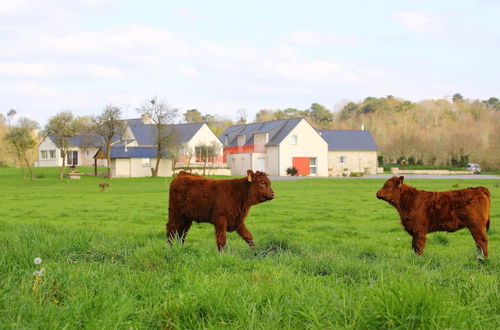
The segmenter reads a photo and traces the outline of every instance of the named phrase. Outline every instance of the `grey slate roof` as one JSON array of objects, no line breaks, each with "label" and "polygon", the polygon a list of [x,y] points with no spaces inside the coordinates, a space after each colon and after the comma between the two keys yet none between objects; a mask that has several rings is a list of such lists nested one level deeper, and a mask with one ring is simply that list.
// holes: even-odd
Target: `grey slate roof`
[{"label": "grey slate roof", "polygon": [[374,151],[379,150],[372,136],[369,131],[363,130],[319,130],[322,137],[327,141],[329,150],[359,150],[368,151],[372,150]]},{"label": "grey slate roof", "polygon": [[[223,132],[219,138],[224,144],[225,147],[234,146],[238,146],[238,136],[243,135],[245,136],[245,145],[250,145],[254,144],[254,134],[268,133],[268,142],[266,146],[277,146],[303,118],[293,118],[291,119],[279,120],[275,121],[251,123],[250,124],[234,125],[229,127]],[[226,142],[226,136],[227,138],[227,145]]]},{"label": "grey slate roof", "polygon": [[[127,147],[127,150],[123,147],[110,147],[110,159],[123,158],[156,158],[156,148],[150,147]],[[164,152],[163,157],[165,157],[169,154]]]},{"label": "grey slate roof", "polygon": [[[94,135],[79,135],[71,138],[70,139],[70,146],[73,147],[87,148],[94,147],[100,147],[102,144],[102,139],[100,136]],[[47,137],[50,138],[55,144],[55,138],[52,134]]]},{"label": "grey slate roof", "polygon": [[[166,125],[166,135],[171,136],[171,140],[168,142],[174,145],[181,145],[189,141],[201,128],[205,123],[187,123],[189,124],[184,124]],[[133,134],[136,139],[137,143],[141,146],[155,146],[156,144],[157,129],[155,125],[149,124],[140,124],[136,125],[128,125]]]}]

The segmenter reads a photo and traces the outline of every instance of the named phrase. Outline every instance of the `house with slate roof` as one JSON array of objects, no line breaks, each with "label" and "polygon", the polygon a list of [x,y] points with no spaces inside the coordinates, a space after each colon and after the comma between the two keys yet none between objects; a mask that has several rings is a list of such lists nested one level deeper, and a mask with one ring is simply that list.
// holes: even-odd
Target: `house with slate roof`
[{"label": "house with slate roof", "polygon": [[295,167],[300,175],[323,176],[328,176],[328,144],[314,128],[302,117],[282,120],[236,125],[228,127],[219,138],[224,143],[224,155],[232,175],[246,175],[246,170],[262,171],[275,176],[286,176],[287,168]]},{"label": "house with slate roof", "polygon": [[[100,146],[100,138],[92,135],[79,135],[70,139],[70,147],[67,153],[66,165],[71,166],[94,166],[94,160],[93,158]],[[62,166],[61,150],[55,145],[53,136],[46,136],[38,146],[38,161],[34,164],[39,167],[56,166]],[[105,166],[105,161],[99,160],[97,166]]]},{"label": "house with slate roof", "polygon": [[370,132],[365,130],[320,130],[319,132],[323,138],[328,144],[328,172],[329,176],[337,176],[348,175],[353,172],[372,174],[377,173],[377,154],[378,148]]},{"label": "house with slate roof", "polygon": [[[165,131],[167,148],[162,152],[158,176],[172,176],[174,169],[184,169],[188,168],[195,173],[200,173],[202,167],[207,166],[212,168],[211,174],[229,174],[227,167],[223,162],[223,152],[222,143],[208,126],[204,123],[190,123],[184,124],[166,125]],[[138,177],[151,176],[152,170],[156,164],[157,153],[156,148],[157,127],[146,120],[129,119],[127,123],[127,128],[120,141],[111,148],[110,153],[112,173],[112,177]],[[106,159],[105,150],[100,149],[95,156],[96,159]]]}]

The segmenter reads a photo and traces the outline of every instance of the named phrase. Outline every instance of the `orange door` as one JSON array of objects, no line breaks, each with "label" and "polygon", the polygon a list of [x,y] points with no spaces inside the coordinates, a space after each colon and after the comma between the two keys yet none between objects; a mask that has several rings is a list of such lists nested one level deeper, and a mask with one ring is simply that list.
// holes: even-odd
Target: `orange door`
[{"label": "orange door", "polygon": [[293,165],[298,171],[298,175],[309,175],[310,173],[310,161],[308,157],[293,157],[292,161]]}]

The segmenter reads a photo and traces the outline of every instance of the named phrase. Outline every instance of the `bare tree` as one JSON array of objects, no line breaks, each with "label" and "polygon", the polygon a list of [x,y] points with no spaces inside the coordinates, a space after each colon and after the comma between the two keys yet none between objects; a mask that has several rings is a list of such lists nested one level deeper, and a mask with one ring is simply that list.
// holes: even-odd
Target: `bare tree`
[{"label": "bare tree", "polygon": [[151,100],[146,100],[137,110],[140,114],[149,116],[153,124],[156,128],[156,145],[157,149],[156,158],[156,163],[152,173],[153,177],[158,177],[158,172],[163,152],[166,148],[169,141],[169,135],[168,124],[171,124],[178,114],[178,109],[174,108],[164,101],[155,97]]},{"label": "bare tree", "polygon": [[62,179],[63,177],[66,164],[66,157],[68,150],[70,146],[70,139],[77,135],[79,128],[79,124],[78,122],[70,111],[63,111],[50,118],[48,123],[45,128],[45,136],[53,136],[54,143],[56,147],[60,149],[62,160],[62,164],[59,178]]},{"label": "bare tree", "polygon": [[36,147],[37,143],[35,130],[39,128],[39,124],[35,121],[22,117],[16,126],[10,127],[5,137],[11,148],[11,150],[17,157],[22,169],[23,177],[25,177],[23,162],[30,172],[31,181],[34,181],[33,169],[32,168],[33,159],[31,155]]},{"label": "bare tree", "polygon": [[120,108],[112,105],[107,105],[100,115],[92,118],[92,129],[97,135],[101,137],[107,157],[107,178],[112,179],[111,168],[110,149],[113,144],[119,141],[119,139],[123,134],[126,128],[126,122],[121,117],[122,113]]}]

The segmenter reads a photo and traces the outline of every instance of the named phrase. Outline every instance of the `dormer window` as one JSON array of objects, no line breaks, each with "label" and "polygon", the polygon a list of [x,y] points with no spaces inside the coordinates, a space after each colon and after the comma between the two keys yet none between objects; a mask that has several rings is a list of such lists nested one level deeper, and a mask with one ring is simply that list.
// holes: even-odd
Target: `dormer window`
[{"label": "dormer window", "polygon": [[267,134],[265,133],[263,134],[257,134],[254,136],[254,140],[255,144],[266,144],[267,142]]},{"label": "dormer window", "polygon": [[243,146],[245,143],[245,136],[243,135],[239,135],[238,138],[238,146]]}]

